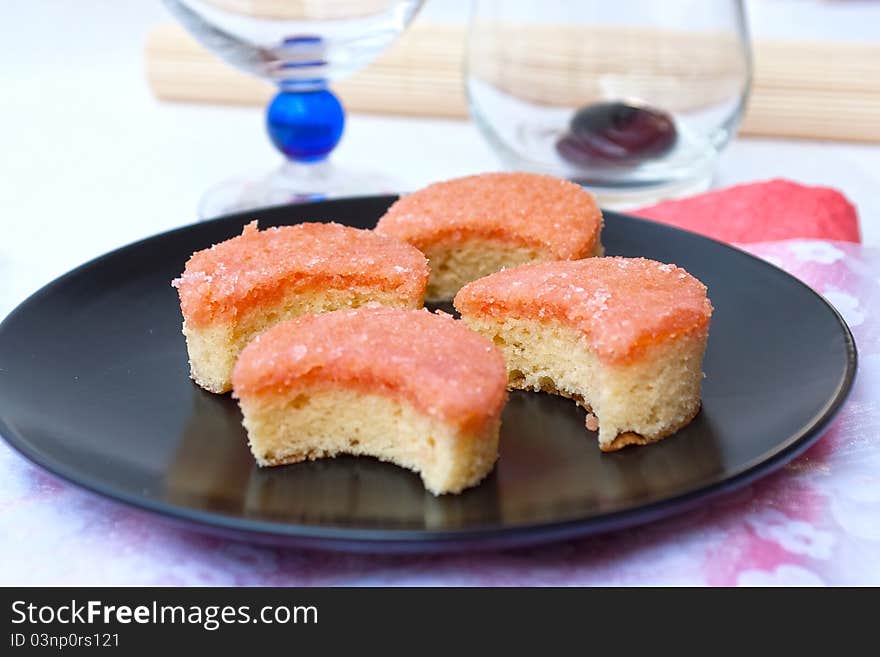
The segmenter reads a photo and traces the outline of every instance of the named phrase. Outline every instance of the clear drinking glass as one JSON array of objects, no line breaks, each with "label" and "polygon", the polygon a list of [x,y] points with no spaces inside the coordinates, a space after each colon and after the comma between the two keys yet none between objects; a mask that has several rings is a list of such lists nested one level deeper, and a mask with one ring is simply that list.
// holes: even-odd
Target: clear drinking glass
[{"label": "clear drinking glass", "polygon": [[228,180],[205,193],[198,211],[202,218],[256,207],[336,196],[355,195],[388,191],[393,184],[377,173],[341,170],[326,160],[343,133],[344,110],[328,86],[331,80],[346,76],[372,61],[407,27],[424,0],[163,0],[172,13],[198,41],[237,68],[276,83],[280,90],[268,106],[266,122],[269,137],[286,159],[280,167],[264,176]]},{"label": "clear drinking glass", "polygon": [[612,2],[545,0],[474,0],[466,56],[466,89],[472,115],[486,138],[509,167],[567,177],[594,191],[606,207],[627,207],[708,188],[717,156],[735,133],[742,117],[751,82],[751,54],[743,3],[736,0],[616,0]]}]

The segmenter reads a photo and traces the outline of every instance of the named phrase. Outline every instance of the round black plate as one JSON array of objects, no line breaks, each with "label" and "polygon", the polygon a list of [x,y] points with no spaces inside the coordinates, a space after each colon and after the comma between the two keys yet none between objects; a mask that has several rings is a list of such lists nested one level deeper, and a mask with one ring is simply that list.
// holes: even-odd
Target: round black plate
[{"label": "round black plate", "polygon": [[600,454],[595,435],[584,430],[584,414],[570,401],[542,394],[513,393],[503,416],[500,462],[486,481],[461,495],[436,498],[425,492],[417,475],[369,458],[348,457],[260,470],[249,455],[237,407],[229,395],[214,396],[191,383],[177,297],[170,284],[192,252],[238,234],[246,220],[259,219],[262,227],[312,220],[334,220],[362,228],[371,227],[395,197],[368,197],[272,208],[189,226],[130,245],[83,265],[31,296],[0,325],[0,432],[13,447],[42,467],[89,490],[206,529],[247,539],[344,550],[435,551],[522,545],[599,532],[645,522],[689,507],[712,495],[740,486],[786,463],[816,439],[843,402],[853,380],[857,360],[852,336],[837,312],[809,288],[782,271],[743,252],[687,232],[609,212],[603,238],[608,254],[646,257],[679,264],[706,283],[715,308],[706,358],[703,410],[689,426],[656,445]]}]

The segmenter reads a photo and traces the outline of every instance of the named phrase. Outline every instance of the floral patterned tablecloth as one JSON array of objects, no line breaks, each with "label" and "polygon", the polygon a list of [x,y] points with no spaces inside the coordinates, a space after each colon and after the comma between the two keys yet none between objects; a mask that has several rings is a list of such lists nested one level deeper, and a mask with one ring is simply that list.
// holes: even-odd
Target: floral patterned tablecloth
[{"label": "floral patterned tablecloth", "polygon": [[845,242],[791,240],[750,244],[746,249],[800,277],[836,306],[853,330],[860,353],[859,373],[849,401],[824,437],[809,451],[774,475],[686,514],[614,534],[507,552],[437,556],[348,555],[255,546],[201,535],[86,493],[36,468],[0,442],[0,585],[525,585],[763,585],[880,584],[880,251]]}]

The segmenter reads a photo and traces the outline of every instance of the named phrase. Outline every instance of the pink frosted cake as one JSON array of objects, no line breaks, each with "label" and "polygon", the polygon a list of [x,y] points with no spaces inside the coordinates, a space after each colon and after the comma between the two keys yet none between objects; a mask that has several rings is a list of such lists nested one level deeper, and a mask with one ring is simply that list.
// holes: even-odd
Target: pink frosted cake
[{"label": "pink frosted cake", "polygon": [[529,264],[500,272],[466,285],[453,301],[464,322],[499,346],[506,358],[509,387],[555,393],[572,398],[588,410],[587,428],[598,429],[600,448],[608,452],[630,444],[643,444],[660,440],[690,422],[700,409],[703,356],[713,309],[703,284],[680,267],[640,258],[634,259],[611,257],[576,261]]},{"label": "pink frosted cake", "polygon": [[503,269],[528,262],[554,260],[572,260],[603,254],[600,238],[602,216],[593,196],[574,183],[549,176],[527,173],[489,173],[436,183],[399,199],[378,222],[376,232],[409,242],[428,256],[431,272],[426,297],[432,300],[449,300],[466,283]]},{"label": "pink frosted cake", "polygon": [[276,323],[306,313],[317,313],[373,303],[390,306],[413,308],[421,307],[428,276],[428,268],[424,256],[412,246],[374,233],[332,223],[306,223],[261,231],[254,221],[245,227],[241,235],[194,254],[189,260],[182,275],[171,283],[178,289],[192,377],[201,387],[220,394],[231,389],[231,371],[240,352],[252,338]]},{"label": "pink frosted cake", "polygon": [[456,493],[479,482],[492,469],[497,458],[500,417],[506,398],[506,371],[501,353],[488,341],[449,316],[392,308],[362,308],[299,317],[275,326],[253,340],[242,352],[233,374],[233,395],[239,400],[252,452],[259,466],[271,466],[345,454],[370,455],[419,472],[427,489],[435,494]]}]

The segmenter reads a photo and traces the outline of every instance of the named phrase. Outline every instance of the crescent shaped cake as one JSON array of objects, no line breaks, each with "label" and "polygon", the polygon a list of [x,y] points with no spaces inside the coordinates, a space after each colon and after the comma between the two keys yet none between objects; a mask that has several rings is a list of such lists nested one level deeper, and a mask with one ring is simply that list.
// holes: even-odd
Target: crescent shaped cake
[{"label": "crescent shaped cake", "polygon": [[574,399],[588,410],[587,427],[597,430],[601,450],[612,451],[631,444],[645,444],[662,439],[689,423],[700,410],[703,358],[713,309],[703,284],[680,267],[641,258],[610,257],[523,265],[488,276],[463,287],[453,302],[466,324],[492,341],[503,351],[508,369],[508,387],[554,393]]},{"label": "crescent shaped cake", "polygon": [[233,394],[239,401],[252,452],[259,466],[273,466],[344,454],[369,455],[418,472],[427,490],[435,494],[456,493],[479,482],[492,470],[498,455],[498,436],[501,414],[506,398],[507,373],[500,351],[490,342],[450,316],[395,308],[360,308],[299,317],[275,326],[253,340],[243,351],[233,372]]},{"label": "crescent shaped cake", "polygon": [[305,223],[260,231],[252,221],[240,235],[193,254],[186,264],[183,274],[172,282],[179,295],[192,377],[200,386],[212,392],[221,393],[231,390],[231,373],[238,355],[254,337],[278,322],[307,313],[317,313],[372,304],[409,308],[421,308],[429,273],[425,257],[412,246],[375,233],[332,223]]},{"label": "crescent shaped cake", "polygon": [[550,176],[528,173],[487,173],[436,183],[400,198],[377,223],[376,232],[410,243],[423,252],[429,260],[431,271],[426,297],[432,301],[450,300],[464,284],[500,270],[529,262],[557,260],[574,260],[603,254],[601,242],[602,214],[593,196],[577,184]]}]

